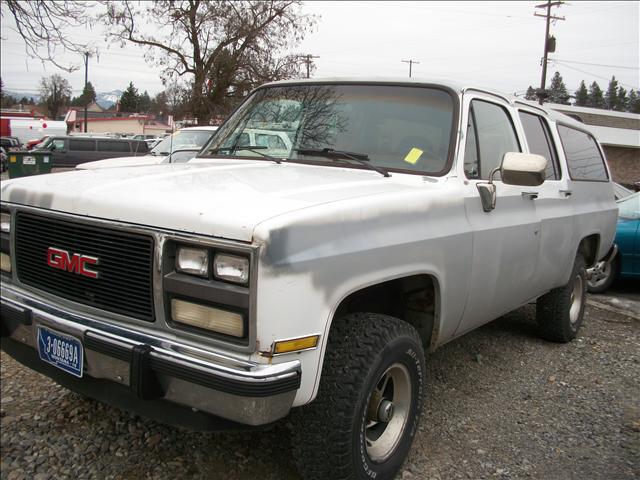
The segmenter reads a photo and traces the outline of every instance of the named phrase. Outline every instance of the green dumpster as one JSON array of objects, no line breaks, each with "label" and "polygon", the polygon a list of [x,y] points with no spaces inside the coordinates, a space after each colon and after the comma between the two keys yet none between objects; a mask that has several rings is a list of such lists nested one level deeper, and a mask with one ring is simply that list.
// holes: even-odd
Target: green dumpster
[{"label": "green dumpster", "polygon": [[53,159],[50,152],[13,151],[7,152],[8,160],[8,166],[9,178],[14,178],[33,175],[43,174],[51,172]]}]

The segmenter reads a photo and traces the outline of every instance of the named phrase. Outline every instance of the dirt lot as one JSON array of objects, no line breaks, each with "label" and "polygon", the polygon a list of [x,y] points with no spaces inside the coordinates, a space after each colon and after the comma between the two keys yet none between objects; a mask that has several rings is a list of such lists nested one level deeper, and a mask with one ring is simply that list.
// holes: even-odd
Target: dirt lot
[{"label": "dirt lot", "polygon": [[[453,342],[427,357],[428,383],[421,428],[410,455],[399,477],[418,479],[604,479],[609,480],[638,478],[640,467],[640,317],[589,306],[581,336],[569,345],[548,344],[536,337],[533,307],[525,307]],[[1,475],[2,479],[93,478],[139,479],[148,478],[265,479],[298,479],[289,455],[289,436],[284,422],[269,432],[207,434],[187,432],[135,417],[64,390],[42,376],[23,368],[2,352],[1,371]]]}]

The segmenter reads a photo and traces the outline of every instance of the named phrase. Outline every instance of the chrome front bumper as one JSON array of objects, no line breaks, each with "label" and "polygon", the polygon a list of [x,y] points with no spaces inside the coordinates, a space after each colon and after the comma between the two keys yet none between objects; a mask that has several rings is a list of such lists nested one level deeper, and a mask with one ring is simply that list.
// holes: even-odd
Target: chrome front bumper
[{"label": "chrome front bumper", "polygon": [[118,325],[56,306],[12,285],[3,284],[1,296],[1,312],[2,335],[32,348],[37,349],[37,327],[41,325],[81,340],[84,350],[84,375],[118,383],[129,388],[131,396],[140,400],[164,400],[212,414],[230,420],[249,425],[264,425],[288,415],[301,380],[301,368],[298,360],[272,365],[260,364],[228,356]]}]

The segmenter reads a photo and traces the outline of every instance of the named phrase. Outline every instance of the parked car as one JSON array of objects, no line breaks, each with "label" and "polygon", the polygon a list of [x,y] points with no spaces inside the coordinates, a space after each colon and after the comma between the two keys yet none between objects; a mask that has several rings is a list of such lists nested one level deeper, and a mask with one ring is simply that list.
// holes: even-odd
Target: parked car
[{"label": "parked car", "polygon": [[16,137],[2,136],[4,137],[0,137],[0,146],[5,149],[6,152],[14,150],[21,150],[21,145],[20,140]]},{"label": "parked car", "polygon": [[8,158],[7,153],[4,148],[5,147],[0,147],[0,172],[5,172],[8,168]]},{"label": "parked car", "polygon": [[77,169],[88,169],[149,165],[167,163],[183,163],[195,157],[205,144],[209,142],[217,130],[217,126],[203,126],[199,127],[189,127],[179,130],[172,135],[161,139],[145,156],[125,157],[78,164]]},{"label": "parked car", "polygon": [[93,137],[53,136],[35,150],[51,152],[53,167],[73,167],[81,163],[109,158],[120,157],[140,156],[148,154],[148,146],[144,141],[118,138],[111,138],[105,137],[99,138]]},{"label": "parked car", "polygon": [[592,293],[602,293],[609,289],[615,280],[619,278],[640,278],[640,192],[636,192],[617,201],[619,209],[615,241],[617,252],[613,255],[597,263],[589,272],[588,290]]},{"label": "parked car", "polygon": [[614,182],[612,185],[613,185],[614,195],[616,200],[619,200],[629,196],[634,193],[633,191],[625,187],[624,186]]},{"label": "parked car", "polygon": [[[7,181],[0,190],[3,224],[2,348],[17,360],[69,388],[161,421],[214,429],[222,419],[246,426],[268,425],[289,415],[294,458],[305,479],[392,479],[401,468],[418,429],[426,389],[425,353],[534,300],[540,336],[555,342],[569,342],[579,334],[586,306],[587,269],[611,252],[617,214],[609,171],[600,145],[584,124],[538,105],[478,87],[412,79],[328,80],[277,81],[253,90],[196,157],[187,163],[73,171]],[[175,151],[176,138],[160,147],[160,154]],[[278,139],[258,140],[255,132],[264,132]]]}]

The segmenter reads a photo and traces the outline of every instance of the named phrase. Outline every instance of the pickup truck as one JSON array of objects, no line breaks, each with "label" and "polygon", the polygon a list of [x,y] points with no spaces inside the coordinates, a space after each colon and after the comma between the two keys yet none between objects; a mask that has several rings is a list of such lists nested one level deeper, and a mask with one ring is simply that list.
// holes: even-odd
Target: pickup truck
[{"label": "pickup truck", "polygon": [[[267,425],[289,416],[295,460],[304,478],[389,479],[399,471],[417,431],[425,388],[424,354],[527,303],[536,302],[540,335],[553,342],[568,342],[577,336],[584,316],[588,267],[610,255],[617,217],[610,175],[601,147],[583,124],[545,108],[491,91],[441,81],[330,79],[275,82],[259,87],[238,107],[196,158],[186,163],[71,171],[2,182],[2,348],[20,362],[81,393],[164,422],[202,428]],[[252,130],[271,131],[290,140],[283,145],[250,144],[242,134]]]}]

